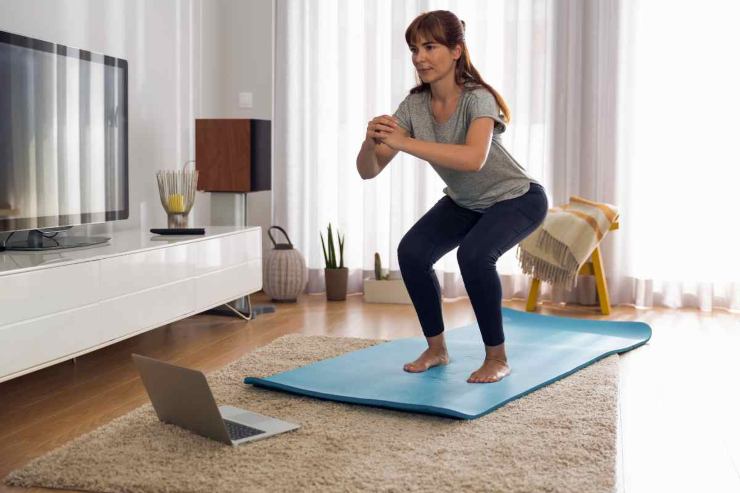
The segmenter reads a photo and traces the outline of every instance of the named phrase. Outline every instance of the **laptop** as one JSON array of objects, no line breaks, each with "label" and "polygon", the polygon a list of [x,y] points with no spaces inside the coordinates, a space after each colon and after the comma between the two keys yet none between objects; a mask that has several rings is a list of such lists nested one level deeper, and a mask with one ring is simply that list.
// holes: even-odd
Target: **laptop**
[{"label": "laptop", "polygon": [[137,354],[131,354],[155,410],[160,421],[176,425],[203,436],[234,446],[244,443],[258,440],[299,428],[298,425],[230,406],[218,406],[208,385],[205,375],[199,371],[178,366]]}]

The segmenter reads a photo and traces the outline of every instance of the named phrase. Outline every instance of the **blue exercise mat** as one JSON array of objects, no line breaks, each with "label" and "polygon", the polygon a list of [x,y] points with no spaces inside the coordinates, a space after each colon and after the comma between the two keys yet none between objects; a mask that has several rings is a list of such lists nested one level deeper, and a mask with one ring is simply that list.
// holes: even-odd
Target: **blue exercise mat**
[{"label": "blue exercise mat", "polygon": [[503,316],[507,354],[512,373],[500,382],[481,384],[466,383],[467,377],[483,363],[485,352],[477,323],[445,332],[451,363],[420,373],[403,372],[403,364],[416,359],[428,345],[422,336],[386,342],[265,378],[246,377],[245,383],[324,399],[467,419],[478,418],[513,400],[564,377],[611,354],[626,352],[647,342],[651,336],[651,326],[641,322],[600,321],[543,315],[503,308]]}]

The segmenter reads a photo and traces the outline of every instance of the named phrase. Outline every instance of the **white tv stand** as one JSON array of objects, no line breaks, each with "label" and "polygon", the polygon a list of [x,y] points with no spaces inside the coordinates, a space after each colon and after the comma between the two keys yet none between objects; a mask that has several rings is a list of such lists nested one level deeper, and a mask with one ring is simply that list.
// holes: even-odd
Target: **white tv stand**
[{"label": "white tv stand", "polygon": [[43,252],[0,252],[0,381],[7,380],[66,360],[256,292],[262,288],[262,243],[260,227],[206,227],[206,234],[198,236],[158,236],[136,230],[116,232],[108,245]]}]

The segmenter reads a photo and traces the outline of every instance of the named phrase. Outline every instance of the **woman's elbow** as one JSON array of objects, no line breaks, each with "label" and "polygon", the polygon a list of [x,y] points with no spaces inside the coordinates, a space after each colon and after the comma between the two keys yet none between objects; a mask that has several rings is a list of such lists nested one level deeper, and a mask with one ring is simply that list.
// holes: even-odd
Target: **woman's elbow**
[{"label": "woman's elbow", "polygon": [[484,167],[486,163],[486,158],[484,157],[478,156],[470,161],[470,171],[473,172],[478,172]]},{"label": "woman's elbow", "polygon": [[358,167],[357,170],[359,175],[362,180],[366,180],[371,178],[373,177],[369,176],[366,174]]},{"label": "woman's elbow", "polygon": [[366,180],[374,178],[375,175],[364,170],[363,167],[358,164],[357,169],[358,173],[362,180]]}]

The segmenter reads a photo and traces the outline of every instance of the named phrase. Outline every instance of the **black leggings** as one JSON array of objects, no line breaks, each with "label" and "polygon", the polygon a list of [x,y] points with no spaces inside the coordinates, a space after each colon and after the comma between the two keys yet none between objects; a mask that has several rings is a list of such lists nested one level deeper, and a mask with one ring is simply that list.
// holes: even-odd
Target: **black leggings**
[{"label": "black leggings", "polygon": [[543,222],[548,209],[548,202],[544,187],[532,182],[529,191],[522,196],[496,203],[481,213],[460,206],[447,196],[441,199],[405,234],[398,247],[398,258],[402,276],[417,313],[424,335],[429,338],[440,334],[444,331],[440,287],[432,265],[444,255],[459,245],[457,256],[461,272],[485,345],[493,347],[504,342],[501,307],[502,293],[500,281],[496,268],[496,263],[500,256],[523,240]]}]

